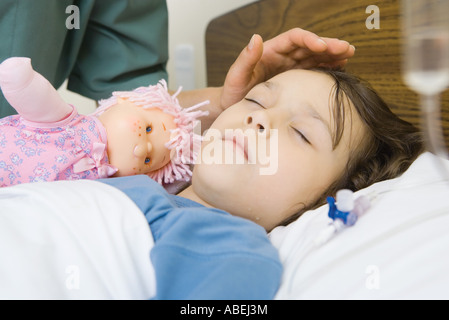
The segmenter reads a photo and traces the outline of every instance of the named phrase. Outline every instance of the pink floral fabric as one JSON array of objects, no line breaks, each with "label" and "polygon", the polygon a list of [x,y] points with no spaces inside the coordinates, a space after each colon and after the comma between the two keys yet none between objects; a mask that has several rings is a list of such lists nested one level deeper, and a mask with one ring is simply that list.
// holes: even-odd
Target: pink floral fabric
[{"label": "pink floral fabric", "polygon": [[106,151],[106,133],[104,128],[97,118],[93,116],[79,115],[74,108],[71,115],[64,120],[51,124],[44,124],[27,121],[17,115],[7,117],[0,119],[0,187],[32,182],[62,180],[95,179],[106,177],[115,172],[108,162]]}]

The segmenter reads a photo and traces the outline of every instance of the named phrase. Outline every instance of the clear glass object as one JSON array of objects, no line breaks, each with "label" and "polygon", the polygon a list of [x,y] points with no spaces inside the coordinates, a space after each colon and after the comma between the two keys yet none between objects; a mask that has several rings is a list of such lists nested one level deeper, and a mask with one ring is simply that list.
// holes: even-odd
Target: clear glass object
[{"label": "clear glass object", "polygon": [[429,151],[444,158],[448,158],[448,153],[444,141],[444,137],[440,120],[441,112],[440,95],[449,85],[449,0],[402,0],[403,57],[403,77],[408,86],[420,95],[423,126]]}]

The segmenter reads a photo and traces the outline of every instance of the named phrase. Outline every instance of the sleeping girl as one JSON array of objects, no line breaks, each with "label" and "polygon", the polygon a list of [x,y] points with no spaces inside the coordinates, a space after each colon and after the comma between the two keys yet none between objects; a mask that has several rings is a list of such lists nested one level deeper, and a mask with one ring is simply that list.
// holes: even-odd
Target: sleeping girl
[{"label": "sleeping girl", "polygon": [[41,75],[33,70],[29,58],[14,57],[6,60],[0,64],[0,86],[5,97],[19,114],[0,119],[0,187],[29,182],[104,178],[112,176],[123,176],[137,174],[147,174],[160,183],[171,183],[175,181],[189,181],[191,174],[190,165],[194,163],[201,138],[194,130],[196,119],[208,113],[196,110],[207,102],[188,108],[182,108],[176,99],[177,93],[170,97],[165,81],[153,86],[141,87],[129,92],[114,92],[111,98],[99,102],[100,107],[94,114],[87,116],[78,114],[75,108],[64,101],[48,81]]},{"label": "sleeping girl", "polygon": [[[232,149],[246,159],[244,164],[225,164],[225,159],[221,162],[202,161],[195,166],[192,185],[180,194],[207,206],[216,207],[258,223],[268,231],[278,225],[287,223],[297,218],[302,212],[323,204],[327,196],[334,196],[339,189],[358,190],[378,181],[393,178],[404,172],[422,151],[423,146],[420,134],[413,126],[394,115],[380,97],[366,83],[342,71],[322,70],[294,70],[288,71],[254,87],[243,100],[227,109],[216,119],[211,128],[222,133],[223,140],[236,144],[237,134],[233,137],[225,132],[232,128],[237,133],[255,131],[258,143],[248,143],[249,139],[238,138],[245,142],[228,149],[217,138],[203,143],[203,150],[207,150],[209,144],[219,144],[224,146],[222,154]],[[251,156],[256,153],[254,149],[262,145],[269,146],[278,145],[270,151],[276,154],[278,165],[276,173],[268,175],[260,174],[263,163],[251,163]]]}]

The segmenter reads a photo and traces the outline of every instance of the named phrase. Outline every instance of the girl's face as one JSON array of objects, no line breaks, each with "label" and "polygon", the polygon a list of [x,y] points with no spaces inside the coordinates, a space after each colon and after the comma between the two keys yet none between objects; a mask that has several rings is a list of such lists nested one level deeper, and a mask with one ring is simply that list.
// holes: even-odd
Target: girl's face
[{"label": "girl's face", "polygon": [[334,149],[333,140],[335,127],[332,110],[334,98],[332,88],[335,82],[324,73],[304,70],[291,70],[253,88],[242,101],[230,107],[218,117],[206,135],[199,163],[195,165],[192,186],[195,194],[207,205],[226,210],[232,214],[249,219],[259,224],[269,231],[287,218],[313,203],[324,193],[326,189],[342,175],[351,153],[359,143],[365,132],[361,121],[355,112],[349,112],[347,105],[344,133],[340,142]]}]

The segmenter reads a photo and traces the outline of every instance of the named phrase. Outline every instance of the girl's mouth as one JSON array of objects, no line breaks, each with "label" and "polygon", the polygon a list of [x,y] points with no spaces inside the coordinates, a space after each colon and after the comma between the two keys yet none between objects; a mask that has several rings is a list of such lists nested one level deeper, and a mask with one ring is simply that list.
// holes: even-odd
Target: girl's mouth
[{"label": "girl's mouth", "polygon": [[245,135],[241,134],[238,134],[238,131],[237,131],[231,135],[228,135],[223,138],[223,142],[224,141],[232,142],[235,150],[240,150],[244,156],[245,160],[248,161],[248,139]]}]

